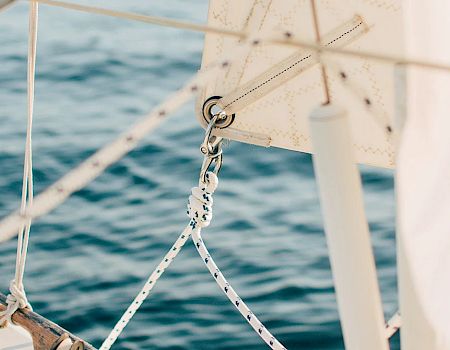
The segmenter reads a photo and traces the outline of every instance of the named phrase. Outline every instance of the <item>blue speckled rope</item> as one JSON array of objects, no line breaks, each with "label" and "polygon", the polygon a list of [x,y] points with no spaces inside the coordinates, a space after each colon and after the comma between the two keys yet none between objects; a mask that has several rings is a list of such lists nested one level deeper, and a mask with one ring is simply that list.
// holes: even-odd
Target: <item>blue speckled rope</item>
[{"label": "blue speckled rope", "polygon": [[212,215],[212,194],[215,190],[218,184],[218,177],[213,173],[208,171],[207,176],[208,184],[203,184],[203,186],[193,189],[189,201],[189,207],[188,214],[191,219],[190,224],[192,228],[192,238],[195,246],[203,261],[218,285],[232,303],[260,337],[273,349],[279,350],[286,349],[264,326],[240,297],[226,279],[212,258],[201,236],[201,229],[209,225]]},{"label": "blue speckled rope", "polygon": [[245,304],[220,271],[208,251],[201,237],[201,229],[208,226],[212,218],[212,210],[213,200],[212,195],[217,187],[218,183],[218,177],[212,172],[207,172],[206,177],[207,183],[199,182],[199,186],[192,189],[192,193],[189,199],[188,209],[189,223],[168,252],[150,276],[144,286],[105,340],[99,350],[109,350],[139,308],[155,286],[156,282],[177,255],[188,239],[192,235],[195,246],[210,272],[214,277],[216,282],[229,299],[255,331],[272,349],[281,350],[285,348],[264,326],[252,312],[249,307]]}]

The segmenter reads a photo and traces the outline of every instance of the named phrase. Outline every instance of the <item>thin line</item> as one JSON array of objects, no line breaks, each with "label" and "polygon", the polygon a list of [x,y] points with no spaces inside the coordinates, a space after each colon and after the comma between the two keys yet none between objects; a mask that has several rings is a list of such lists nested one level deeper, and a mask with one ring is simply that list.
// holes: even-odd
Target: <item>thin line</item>
[{"label": "thin line", "polygon": [[332,40],[326,44],[328,46],[339,40],[343,37],[349,34],[355,30],[363,24],[363,22],[359,22],[357,25],[347,31],[343,33],[338,37]]},{"label": "thin line", "polygon": [[162,17],[144,15],[128,12],[117,11],[98,7],[88,6],[60,1],[52,0],[30,0],[30,1],[48,5],[51,6],[64,8],[82,12],[91,13],[113,17],[127,19],[146,23],[180,29],[190,30],[200,32],[207,33],[220,34],[244,38],[248,36],[243,32],[236,31],[205,25]]},{"label": "thin line", "polygon": [[281,71],[257,86],[248,91],[242,95],[236,98],[225,106],[224,105],[224,109],[228,108],[231,105],[239,100],[244,97],[263,86],[271,81],[300,63],[305,60],[311,57],[313,55],[309,54],[311,55],[306,56],[299,60],[295,62],[295,63]]},{"label": "thin line", "polygon": [[[196,32],[220,34],[244,39],[248,37],[248,33],[206,25],[160,17],[135,14],[135,13],[117,11],[96,7],[73,4],[61,1],[49,0],[28,0],[51,6],[60,7],[77,11],[97,14],[107,16],[121,18],[163,26],[168,27],[195,31]],[[325,47],[306,41],[291,39],[292,32],[289,37],[279,38],[267,38],[263,41],[267,43],[296,47],[353,57],[365,58],[397,64],[411,65],[429,69],[435,69],[450,72],[450,64],[440,62],[426,61],[392,55],[379,54],[367,51],[356,51],[340,48]]]},{"label": "thin line", "polygon": [[[93,13],[113,17],[121,18],[163,26],[200,32],[226,35],[244,39],[248,37],[248,33],[215,27],[208,25],[204,25],[161,17],[151,16],[105,9],[101,8],[74,4],[52,0],[28,0],[30,1],[37,2],[51,6],[59,7],[89,13]],[[292,39],[291,35],[281,38],[268,38],[264,40],[267,43],[303,48],[334,54],[370,59],[389,63],[418,66],[423,68],[441,70],[450,72],[450,64],[432,61],[427,61],[393,55],[380,54],[366,51],[355,51],[350,49],[329,47],[324,47],[315,43]]]},{"label": "thin line", "polygon": [[[271,77],[257,86],[248,91],[242,95],[236,98],[225,106],[222,108],[226,109],[227,108],[234,103],[266,84],[297,65],[307,59],[311,58],[313,56],[310,54],[306,56],[305,56],[280,72]],[[326,45],[330,45],[337,41],[341,39],[346,35],[347,35],[355,30],[360,26],[361,26],[363,22],[361,22],[355,26],[347,31],[336,38],[327,43]]]},{"label": "thin line", "polygon": [[[320,55],[320,51],[318,51],[319,57],[319,62],[321,69],[321,73],[323,84],[324,89],[325,99],[324,105],[330,104],[331,100],[330,99],[330,93],[328,80],[325,66],[323,62],[321,62]],[[315,0],[311,0],[311,7],[313,19],[314,28],[316,39],[316,43],[321,46],[321,38],[318,19],[317,11],[315,3]]]}]

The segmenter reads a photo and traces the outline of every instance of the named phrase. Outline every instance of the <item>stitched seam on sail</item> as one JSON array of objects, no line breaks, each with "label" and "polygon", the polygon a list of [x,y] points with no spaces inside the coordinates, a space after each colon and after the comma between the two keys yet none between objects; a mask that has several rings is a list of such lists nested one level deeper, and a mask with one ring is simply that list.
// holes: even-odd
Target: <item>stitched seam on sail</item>
[{"label": "stitched seam on sail", "polygon": [[[263,86],[284,73],[289,70],[291,69],[303,61],[311,57],[313,55],[311,54],[309,55],[304,57],[282,71],[273,76],[259,85],[248,91],[246,93],[235,99],[222,108],[224,108],[225,109],[234,103]],[[345,36],[349,34],[355,30],[363,24],[363,22],[361,22],[346,32],[342,34],[338,37],[327,43],[326,46],[328,46],[339,40]]]}]

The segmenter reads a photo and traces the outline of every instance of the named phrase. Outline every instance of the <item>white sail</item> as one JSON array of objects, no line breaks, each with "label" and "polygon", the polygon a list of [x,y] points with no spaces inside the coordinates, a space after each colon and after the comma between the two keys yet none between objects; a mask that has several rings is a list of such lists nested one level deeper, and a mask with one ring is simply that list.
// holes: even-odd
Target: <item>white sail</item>
[{"label": "white sail", "polygon": [[[311,152],[311,145],[307,117],[313,109],[324,100],[323,86],[317,56],[305,49],[269,44],[262,44],[253,48],[247,56],[230,66],[228,70],[203,90],[197,104],[198,116],[203,125],[202,107],[207,99],[213,96],[223,96],[222,107],[228,114],[236,114],[231,126],[217,133],[227,138],[268,146],[275,146],[300,151]],[[392,119],[394,104],[392,65],[377,62],[372,60],[325,55],[332,102],[346,107],[349,113],[357,162],[386,167],[393,167],[395,155],[392,140]],[[403,52],[401,0],[362,1],[358,0],[316,1],[322,44],[332,47],[399,55]],[[280,32],[297,39],[313,43],[316,39],[310,1],[287,0],[251,1],[210,0],[208,24],[218,27],[251,33],[261,33]],[[218,58],[233,52],[240,39],[217,34],[206,34],[202,66],[206,66]]]},{"label": "white sail", "polygon": [[[399,258],[400,306],[403,320],[402,333],[402,349],[413,350],[421,350],[450,349],[450,176],[450,75],[445,72],[420,68],[408,68],[406,97],[407,116],[400,145],[397,169],[398,198]],[[450,47],[447,43],[450,32],[450,22],[448,18],[450,11],[450,2],[446,0],[422,1],[409,0],[405,10],[406,24],[406,45],[408,57],[450,62]]]}]

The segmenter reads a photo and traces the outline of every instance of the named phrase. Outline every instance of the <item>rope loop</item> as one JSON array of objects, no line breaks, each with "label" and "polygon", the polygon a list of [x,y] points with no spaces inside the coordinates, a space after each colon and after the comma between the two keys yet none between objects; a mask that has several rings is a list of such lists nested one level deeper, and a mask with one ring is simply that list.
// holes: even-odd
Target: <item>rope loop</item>
[{"label": "rope loop", "polygon": [[209,226],[212,218],[212,210],[213,200],[212,196],[218,185],[218,176],[213,172],[208,171],[205,176],[205,183],[201,178],[199,182],[199,186],[192,188],[189,198],[187,214],[191,220],[190,226],[194,229],[198,226],[202,228]]},{"label": "rope loop", "polygon": [[22,309],[26,308],[32,310],[31,304],[29,302],[26,295],[23,285],[18,285],[14,279],[10,281],[10,287],[9,285],[10,292],[6,299],[7,306],[6,310],[0,313],[0,327],[8,323],[8,322],[12,322],[11,317],[18,309]]},{"label": "rope loop", "polygon": [[17,304],[18,308],[22,309],[23,308],[27,308],[31,310],[32,310],[32,308],[26,296],[26,294],[23,285],[18,285],[14,279],[10,281],[10,293],[7,298],[7,303],[9,299],[11,303]]}]

